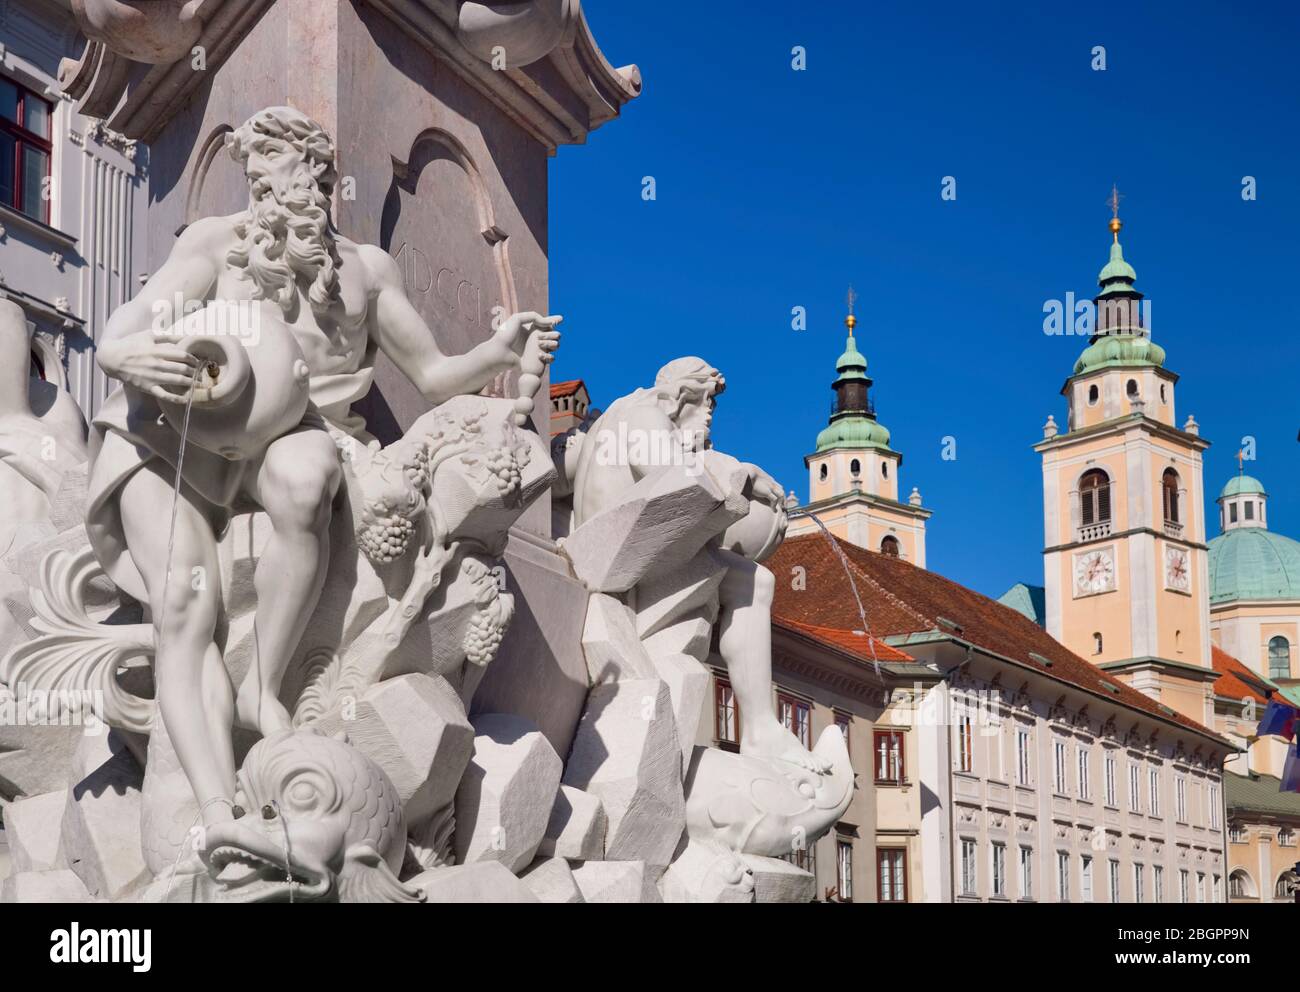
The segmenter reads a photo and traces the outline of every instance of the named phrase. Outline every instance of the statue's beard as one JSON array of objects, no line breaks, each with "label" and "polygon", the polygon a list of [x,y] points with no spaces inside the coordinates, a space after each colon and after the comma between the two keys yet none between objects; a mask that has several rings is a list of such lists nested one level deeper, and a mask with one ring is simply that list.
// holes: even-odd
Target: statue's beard
[{"label": "statue's beard", "polygon": [[274,300],[288,316],[296,306],[298,278],[310,284],[306,294],[314,312],[322,312],[338,299],[338,255],[329,215],[329,199],[310,175],[300,174],[288,188],[278,188],[270,179],[263,177],[252,181],[250,207],[235,229],[242,242],[229,255],[230,264],[245,268],[256,287],[254,298]]}]

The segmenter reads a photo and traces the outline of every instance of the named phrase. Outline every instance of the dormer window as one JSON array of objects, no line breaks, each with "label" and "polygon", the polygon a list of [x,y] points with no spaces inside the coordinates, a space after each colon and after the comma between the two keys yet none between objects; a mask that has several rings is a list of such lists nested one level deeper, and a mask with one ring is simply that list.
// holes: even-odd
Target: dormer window
[{"label": "dormer window", "polygon": [[881,553],[887,556],[898,558],[900,555],[900,545],[897,539],[891,535],[888,535],[882,539],[880,547]]}]

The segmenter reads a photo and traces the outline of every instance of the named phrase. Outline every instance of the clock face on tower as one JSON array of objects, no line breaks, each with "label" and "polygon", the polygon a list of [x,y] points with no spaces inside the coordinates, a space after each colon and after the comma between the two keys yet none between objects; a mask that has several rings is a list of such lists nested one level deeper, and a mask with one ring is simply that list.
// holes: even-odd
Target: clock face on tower
[{"label": "clock face on tower", "polygon": [[1165,584],[1167,589],[1187,593],[1191,593],[1190,566],[1190,557],[1186,549],[1171,545],[1165,545]]},{"label": "clock face on tower", "polygon": [[1115,589],[1114,547],[1107,547],[1077,554],[1074,558],[1074,594],[1076,598],[1106,592]]}]

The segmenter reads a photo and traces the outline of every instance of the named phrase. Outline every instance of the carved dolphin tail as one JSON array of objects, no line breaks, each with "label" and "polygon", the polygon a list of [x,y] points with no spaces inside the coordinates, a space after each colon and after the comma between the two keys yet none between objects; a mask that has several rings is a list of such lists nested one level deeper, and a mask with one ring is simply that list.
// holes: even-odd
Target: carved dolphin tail
[{"label": "carved dolphin tail", "polygon": [[89,704],[99,719],[116,728],[148,734],[156,705],[153,700],[132,694],[117,679],[119,669],[151,664],[155,649],[154,632],[150,624],[112,625],[98,623],[90,618],[86,605],[88,586],[104,573],[89,546],[74,554],[64,550],[52,551],[41,563],[39,589],[31,589],[30,600],[35,615],[30,622],[40,635],[13,649],[0,660],[0,682],[16,694],[31,699],[34,692],[43,693],[50,721],[79,716]]}]

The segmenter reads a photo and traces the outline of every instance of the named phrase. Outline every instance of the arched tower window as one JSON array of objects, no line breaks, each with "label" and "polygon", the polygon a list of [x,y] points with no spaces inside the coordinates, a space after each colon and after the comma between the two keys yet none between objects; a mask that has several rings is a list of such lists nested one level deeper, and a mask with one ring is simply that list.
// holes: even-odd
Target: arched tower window
[{"label": "arched tower window", "polygon": [[1139,394],[1139,388],[1137,380],[1133,379],[1128,379],[1126,386],[1127,395],[1131,398],[1137,398]]},{"label": "arched tower window", "polygon": [[851,460],[850,467],[851,474],[856,477],[860,475],[861,471],[861,463],[857,458]]},{"label": "arched tower window", "polygon": [[1094,649],[1093,654],[1098,655],[1103,654],[1103,635],[1099,632],[1094,632],[1093,635]]},{"label": "arched tower window", "polygon": [[820,481],[826,481],[828,477],[828,466],[824,463],[820,466],[819,475]]},{"label": "arched tower window", "polygon": [[900,545],[897,539],[890,534],[882,539],[880,547],[881,553],[891,557],[900,557]]},{"label": "arched tower window", "polygon": [[1268,643],[1269,678],[1290,678],[1290,649],[1288,639],[1280,634],[1270,639]]},{"label": "arched tower window", "polygon": [[1108,476],[1103,470],[1093,469],[1084,474],[1080,481],[1081,522],[1084,526],[1111,521],[1110,481]]},{"label": "arched tower window", "polygon": [[1179,491],[1179,477],[1175,469],[1169,468],[1164,471],[1162,478],[1162,488],[1164,519],[1166,523],[1180,523]]},{"label": "arched tower window", "polygon": [[888,467],[888,462],[882,460],[881,465],[882,474],[884,478],[888,478],[889,474]]},{"label": "arched tower window", "polygon": [[1099,387],[1094,383],[1089,387],[1088,396],[1088,405],[1095,405],[1099,400]]}]

